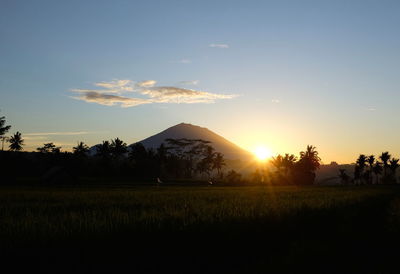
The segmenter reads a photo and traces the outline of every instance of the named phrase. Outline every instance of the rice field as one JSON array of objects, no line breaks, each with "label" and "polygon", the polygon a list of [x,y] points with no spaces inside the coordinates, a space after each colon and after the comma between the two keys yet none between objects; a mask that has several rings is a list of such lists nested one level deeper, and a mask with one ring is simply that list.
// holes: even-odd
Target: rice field
[{"label": "rice field", "polygon": [[[40,265],[59,265],[61,258],[78,262],[71,264],[78,269],[114,270],[117,266],[126,268],[127,259],[138,272],[159,272],[159,267],[167,265],[173,269],[183,268],[182,273],[219,271],[258,273],[268,269],[276,273],[289,271],[296,266],[306,266],[309,258],[319,258],[314,265],[323,267],[325,260],[345,256],[341,262],[350,263],[349,258],[370,263],[369,258],[375,258],[374,266],[383,269],[387,264],[382,263],[391,256],[400,226],[400,190],[397,186],[341,187],[213,187],[197,186],[189,187],[169,186],[155,187],[91,187],[0,187],[0,239],[1,249],[10,259],[23,258],[37,263],[37,249],[41,258],[50,258]],[[202,260],[204,254],[212,254],[212,259]],[[353,269],[356,273],[360,264],[354,263]],[[177,264],[173,264],[175,258],[181,258]],[[54,259],[54,254],[62,254]]]}]

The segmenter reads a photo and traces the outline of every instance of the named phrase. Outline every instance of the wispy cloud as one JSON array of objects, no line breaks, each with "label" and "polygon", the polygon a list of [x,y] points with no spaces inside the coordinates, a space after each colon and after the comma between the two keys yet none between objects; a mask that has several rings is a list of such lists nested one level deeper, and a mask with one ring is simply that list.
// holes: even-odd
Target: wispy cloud
[{"label": "wispy cloud", "polygon": [[187,81],[181,81],[177,84],[182,85],[198,85],[199,81],[200,80],[189,80]]},{"label": "wispy cloud", "polygon": [[83,135],[90,134],[93,132],[81,131],[75,131],[71,132],[41,132],[25,133],[24,136],[42,136],[59,135]]},{"label": "wispy cloud", "polygon": [[213,43],[208,46],[214,48],[219,48],[224,49],[229,48],[229,45],[227,44],[217,44]]},{"label": "wispy cloud", "polygon": [[145,80],[147,81],[142,81],[137,83],[137,86],[142,87],[153,87],[156,83],[156,81],[154,80]]},{"label": "wispy cloud", "polygon": [[[97,87],[103,88],[102,90],[94,89],[71,89],[72,92],[81,93],[87,93],[94,92],[98,93],[119,94],[126,92],[133,92],[135,87],[135,83],[133,81],[129,80],[122,80],[114,79],[114,80],[107,82],[97,82],[92,84]],[[142,81],[144,82],[139,82],[137,85],[145,83],[150,81]]]},{"label": "wispy cloud", "polygon": [[182,59],[178,61],[178,63],[187,64],[189,64],[193,62],[189,59]]},{"label": "wispy cloud", "polygon": [[[114,80],[110,82],[105,82],[95,83],[96,86],[103,87],[104,89],[97,90],[93,89],[72,89],[71,91],[78,94],[76,96],[72,96],[72,98],[90,103],[95,103],[108,106],[132,107],[145,104],[160,103],[213,103],[217,100],[224,99],[231,99],[237,97],[237,95],[231,94],[220,94],[190,89],[168,86],[155,86],[157,82],[154,80],[148,80],[135,83],[130,80]],[[182,81],[181,84],[192,85],[196,85],[199,80],[194,80],[190,81]],[[137,94],[140,97],[134,97],[126,95],[122,96],[123,93],[127,93],[132,94],[132,92]],[[131,89],[127,89],[128,86],[133,88]]]},{"label": "wispy cloud", "polygon": [[87,102],[91,103],[95,103],[108,106],[120,105],[122,107],[130,107],[137,106],[142,104],[151,103],[151,102],[145,99],[137,98],[133,98],[114,95],[105,94],[101,92],[91,91],[82,94],[73,98]]},{"label": "wispy cloud", "polygon": [[203,91],[173,87],[157,87],[141,91],[141,93],[150,96],[152,102],[159,103],[212,103],[219,99],[230,99],[236,97],[236,95],[232,95],[216,94]]},{"label": "wispy cloud", "polygon": [[121,80],[115,79],[115,80],[108,82],[98,82],[93,84],[96,86],[101,87],[109,89],[119,88],[128,86],[128,85],[133,82],[130,80]]},{"label": "wispy cloud", "polygon": [[178,60],[170,61],[170,63],[174,63],[187,64],[191,64],[192,62],[192,60],[185,58]]},{"label": "wispy cloud", "polygon": [[280,103],[280,100],[278,99],[272,99],[271,102],[276,104]]}]

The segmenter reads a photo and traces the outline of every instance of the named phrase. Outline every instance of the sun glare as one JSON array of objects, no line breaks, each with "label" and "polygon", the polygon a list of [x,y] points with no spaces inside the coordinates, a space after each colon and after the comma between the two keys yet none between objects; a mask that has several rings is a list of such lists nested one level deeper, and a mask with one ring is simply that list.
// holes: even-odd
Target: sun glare
[{"label": "sun glare", "polygon": [[272,157],[272,152],[267,148],[263,146],[259,146],[255,148],[254,153],[258,160],[263,161],[267,159],[268,158]]}]

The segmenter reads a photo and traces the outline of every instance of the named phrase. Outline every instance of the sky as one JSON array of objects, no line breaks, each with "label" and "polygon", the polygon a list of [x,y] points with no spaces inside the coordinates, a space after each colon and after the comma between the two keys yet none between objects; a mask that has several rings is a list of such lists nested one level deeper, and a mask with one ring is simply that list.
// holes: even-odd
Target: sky
[{"label": "sky", "polygon": [[347,0],[289,1],[118,1],[40,1],[0,0],[0,113],[12,127],[9,134],[20,131],[26,143],[25,150],[34,150],[46,142],[53,142],[68,151],[80,141],[92,145],[117,137],[130,144],[182,122],[198,125],[209,129],[250,151],[260,145],[266,146],[274,153],[297,153],[310,144],[316,146],[324,163],[335,161],[341,163],[353,163],[360,153],[376,155],[388,150],[395,156],[400,157],[400,129],[398,121],[400,114],[400,1]]}]

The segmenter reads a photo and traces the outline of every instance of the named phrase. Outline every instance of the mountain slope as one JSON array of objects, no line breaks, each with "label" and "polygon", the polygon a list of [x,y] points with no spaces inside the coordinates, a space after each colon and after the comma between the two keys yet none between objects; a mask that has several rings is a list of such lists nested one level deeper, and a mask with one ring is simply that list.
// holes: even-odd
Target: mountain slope
[{"label": "mountain slope", "polygon": [[253,158],[252,154],[243,149],[219,135],[209,130],[209,129],[185,123],[181,123],[165,130],[157,134],[147,138],[139,142],[143,144],[147,148],[151,148],[155,149],[161,145],[167,138],[171,138],[175,139],[179,138],[196,139],[201,139],[209,141],[216,151],[223,153],[226,159],[238,159],[247,160]]}]

